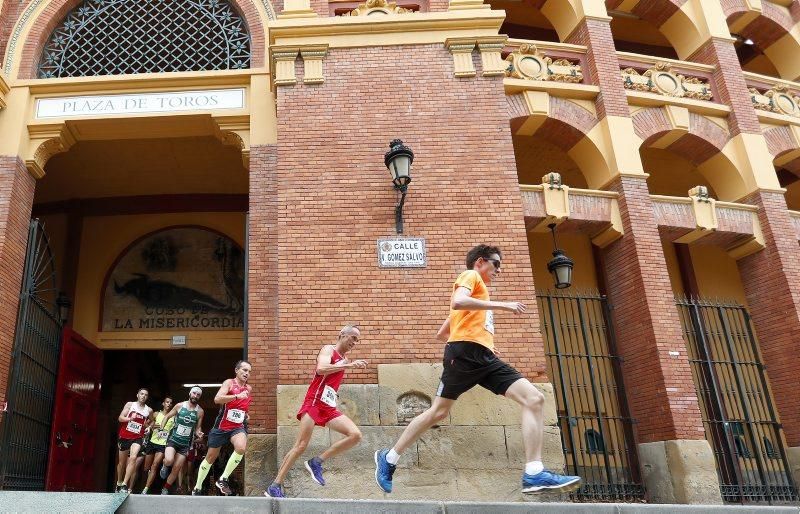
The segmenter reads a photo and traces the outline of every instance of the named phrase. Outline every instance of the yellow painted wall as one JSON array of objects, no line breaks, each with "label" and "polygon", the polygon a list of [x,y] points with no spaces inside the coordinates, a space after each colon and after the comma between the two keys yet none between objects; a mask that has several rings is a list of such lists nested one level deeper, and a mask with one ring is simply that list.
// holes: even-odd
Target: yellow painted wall
[{"label": "yellow painted wall", "polygon": [[724,249],[718,246],[704,245],[700,242],[690,245],[690,252],[697,282],[701,297],[711,298],[732,299],[746,305],[746,299],[738,268],[736,261],[729,256]]},{"label": "yellow painted wall", "polygon": [[177,225],[197,225],[213,229],[227,235],[244,247],[245,231],[245,213],[173,213],[169,214],[123,216],[89,217],[84,219],[75,301],[72,318],[74,328],[85,337],[98,346],[107,349],[139,349],[170,348],[172,335],[187,335],[187,348],[242,347],[243,331],[192,331],[120,333],[103,333],[98,331],[103,282],[107,273],[117,258],[132,242],[145,235],[164,228]]},{"label": "yellow painted wall", "polygon": [[712,197],[716,198],[716,194],[704,176],[686,159],[666,150],[651,148],[642,148],[640,152],[645,172],[650,175],[647,181],[649,190],[651,194],[686,197],[690,189],[698,185],[707,186]]},{"label": "yellow painted wall", "polygon": [[[573,270],[573,286],[567,291],[585,291],[590,290],[595,291],[599,288],[592,251],[592,245],[589,237],[582,233],[557,233],[559,245],[575,263]],[[553,279],[547,268],[547,262],[552,259],[553,242],[550,233],[534,233],[528,232],[528,240],[535,285],[537,293],[542,293],[548,290],[554,290]]]}]

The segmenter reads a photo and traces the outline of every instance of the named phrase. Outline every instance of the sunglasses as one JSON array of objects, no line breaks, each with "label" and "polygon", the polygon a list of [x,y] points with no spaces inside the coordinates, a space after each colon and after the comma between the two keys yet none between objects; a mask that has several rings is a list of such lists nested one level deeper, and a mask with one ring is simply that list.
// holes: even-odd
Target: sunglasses
[{"label": "sunglasses", "polygon": [[492,263],[495,269],[496,270],[500,270],[501,266],[501,261],[496,259],[486,258],[485,259],[485,260]]}]

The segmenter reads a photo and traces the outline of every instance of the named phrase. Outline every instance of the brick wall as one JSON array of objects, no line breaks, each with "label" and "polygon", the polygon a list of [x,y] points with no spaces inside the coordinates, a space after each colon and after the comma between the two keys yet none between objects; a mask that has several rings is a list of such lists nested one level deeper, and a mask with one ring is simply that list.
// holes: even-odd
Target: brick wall
[{"label": "brick wall", "polygon": [[254,388],[254,398],[250,426],[251,432],[274,432],[276,428],[276,387],[278,383],[278,238],[277,234],[278,214],[276,174],[277,170],[277,149],[275,145],[251,146],[250,164],[248,251],[248,358],[253,366],[250,381]]},{"label": "brick wall", "polygon": [[[601,253],[619,354],[623,360],[622,367],[625,378],[628,403],[632,414],[638,421],[635,427],[638,443],[679,439],[704,439],[701,417],[677,310],[674,301],[661,242],[646,182],[644,178],[620,177],[608,188],[620,193],[619,204],[625,235]],[[680,351],[680,356],[669,356],[670,351]]]},{"label": "brick wall", "polygon": [[[370,361],[367,370],[347,373],[346,382],[376,383],[378,363],[439,362],[443,345],[433,338],[447,314],[453,279],[465,269],[464,256],[470,247],[481,242],[498,244],[504,252],[503,273],[491,289],[494,299],[526,301],[530,311],[522,317],[498,312],[496,343],[503,357],[534,381],[546,381],[542,339],[539,331],[528,249],[505,99],[500,78],[454,79],[452,57],[440,44],[356,49],[332,49],[325,60],[325,85],[281,87],[278,92],[278,158],[279,236],[280,384],[308,383],[320,345],[332,342],[342,324],[356,321],[362,328],[362,338],[353,355]],[[382,159],[392,138],[402,138],[416,154],[405,208],[405,234],[427,238],[428,268],[408,270],[377,268],[376,239],[395,235],[394,208],[397,199]]]},{"label": "brick wall", "polygon": [[15,330],[17,310],[26,250],[28,229],[35,185],[35,181],[28,172],[23,162],[16,157],[0,156],[0,303],[3,307],[0,311],[0,405],[5,402],[5,397]]},{"label": "brick wall", "polygon": [[773,399],[777,407],[789,446],[800,446],[800,404],[797,400],[797,371],[800,366],[800,356],[797,343],[800,339],[800,249],[783,194],[774,192],[755,192],[741,201],[760,207],[758,214],[766,244],[765,249],[743,259],[738,262],[751,316],[773,392]]},{"label": "brick wall", "polygon": [[742,133],[761,133],[759,122],[750,97],[741,67],[732,42],[712,39],[707,42],[691,56],[689,60],[707,64],[714,65],[715,69],[712,77],[717,95],[716,102],[731,106],[731,112],[728,118],[729,129],[732,136]]},{"label": "brick wall", "polygon": [[588,47],[585,75],[585,82],[600,86],[600,92],[596,101],[599,120],[608,115],[629,117],[629,109],[622,81],[620,77],[620,67],[615,48],[609,22],[595,19],[584,19],[566,39],[567,43],[583,45]]}]

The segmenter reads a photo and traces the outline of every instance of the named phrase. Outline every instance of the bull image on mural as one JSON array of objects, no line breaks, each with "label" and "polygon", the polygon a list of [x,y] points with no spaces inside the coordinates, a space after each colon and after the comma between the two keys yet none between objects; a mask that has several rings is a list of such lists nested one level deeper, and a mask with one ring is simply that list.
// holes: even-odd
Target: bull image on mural
[{"label": "bull image on mural", "polygon": [[190,330],[214,330],[241,329],[243,325],[244,301],[244,255],[242,250],[233,240],[202,228],[174,228],[146,237],[130,247],[111,272],[105,294],[103,321],[103,329],[112,331],[185,329]]}]

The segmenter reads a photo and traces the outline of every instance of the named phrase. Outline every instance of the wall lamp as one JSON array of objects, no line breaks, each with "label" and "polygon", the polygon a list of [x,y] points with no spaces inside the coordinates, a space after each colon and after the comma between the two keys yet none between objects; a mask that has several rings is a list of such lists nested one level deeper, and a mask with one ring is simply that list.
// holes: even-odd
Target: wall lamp
[{"label": "wall lamp", "polygon": [[554,249],[552,253],[553,259],[547,263],[548,271],[553,275],[556,289],[562,289],[569,288],[571,284],[574,261],[566,255],[564,251],[558,248],[555,231],[557,225],[553,223],[547,226],[551,231],[553,239]]},{"label": "wall lamp", "polygon": [[408,185],[411,181],[411,166],[413,162],[414,155],[410,148],[404,145],[401,139],[396,139],[389,142],[390,149],[385,155],[385,164],[391,174],[394,187],[401,195],[400,199],[395,209],[396,227],[397,234],[403,234],[403,215],[402,213]]},{"label": "wall lamp", "polygon": [[69,312],[72,306],[72,304],[67,295],[62,291],[60,291],[57,297],[55,302],[58,310],[58,314],[63,326],[66,325],[68,320]]}]

